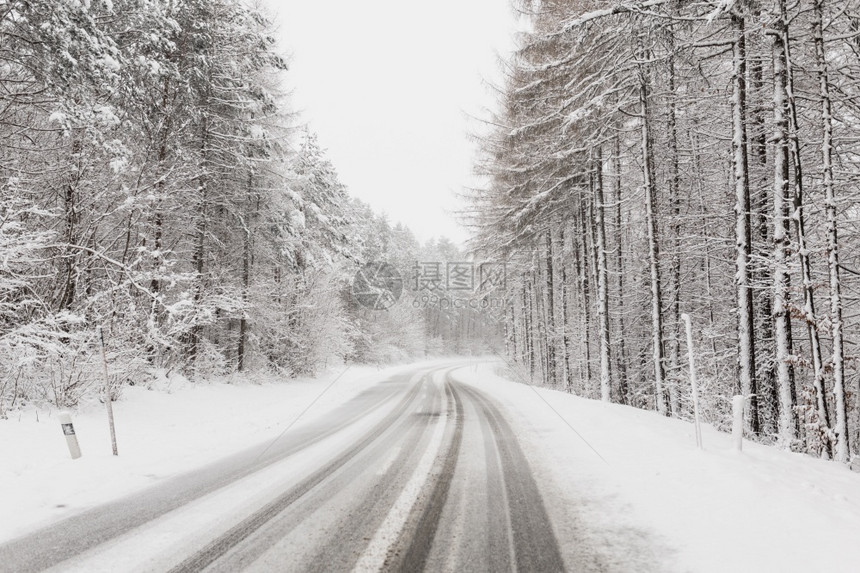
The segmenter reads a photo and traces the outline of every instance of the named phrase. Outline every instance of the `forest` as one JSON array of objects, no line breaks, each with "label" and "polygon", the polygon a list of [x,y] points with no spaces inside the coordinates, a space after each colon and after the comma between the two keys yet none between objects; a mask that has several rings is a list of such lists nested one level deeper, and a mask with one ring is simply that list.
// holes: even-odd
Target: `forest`
[{"label": "forest", "polygon": [[[283,80],[290,67],[263,6],[238,0],[0,0],[0,418],[31,402],[71,407],[103,383],[98,343],[103,332],[112,392],[173,371],[195,378],[267,371],[290,377],[311,375],[335,362],[379,362],[435,355],[501,353],[524,381],[683,419],[693,418],[690,360],[697,371],[700,415],[719,430],[731,427],[732,396],[743,395],[746,438],[845,463],[860,451],[860,248],[860,153],[860,1],[838,0],[516,0],[514,7],[527,23],[512,54],[500,60],[504,81],[495,88],[496,104],[475,133],[477,186],[463,191],[462,221],[473,237],[464,249],[443,238],[421,244],[409,229],[350,196],[317,137],[293,110]],[[478,275],[487,260],[504,268],[504,281],[477,284],[467,305],[439,304],[441,287],[421,278],[425,265],[467,262]],[[408,288],[398,302],[383,311],[362,307],[351,292],[353,278],[366,264],[380,261],[395,265]],[[688,345],[683,316],[693,324]]]},{"label": "forest", "polygon": [[431,353],[465,352],[467,327],[479,320],[478,313],[402,304],[384,313],[363,308],[350,295],[350,281],[362,264],[379,260],[396,264],[406,277],[415,261],[463,259],[455,244],[441,238],[421,246],[410,231],[350,196],[316,138],[292,111],[282,81],[289,68],[264,9],[238,0],[0,0],[0,417],[33,401],[69,408],[102,386],[99,329],[104,333],[112,391],[118,396],[126,384],[143,384],[157,373],[181,372],[193,379],[238,372],[272,371],[290,377],[312,374],[334,361],[380,362]]},{"label": "forest", "polygon": [[[514,54],[504,62],[506,80],[498,91],[499,105],[478,136],[481,149],[477,170],[488,183],[471,191],[465,217],[475,230],[474,250],[508,260],[508,306],[505,318],[506,353],[534,380],[583,396],[654,410],[661,414],[690,420],[693,414],[687,353],[692,353],[698,374],[702,416],[717,428],[730,428],[732,395],[745,396],[745,433],[750,439],[845,462],[858,451],[860,436],[857,348],[860,324],[860,228],[858,224],[858,137],[860,133],[860,7],[854,0],[651,0],[618,3],[581,0],[523,1],[517,7],[531,18]],[[694,344],[688,348],[682,315],[691,318]]]}]

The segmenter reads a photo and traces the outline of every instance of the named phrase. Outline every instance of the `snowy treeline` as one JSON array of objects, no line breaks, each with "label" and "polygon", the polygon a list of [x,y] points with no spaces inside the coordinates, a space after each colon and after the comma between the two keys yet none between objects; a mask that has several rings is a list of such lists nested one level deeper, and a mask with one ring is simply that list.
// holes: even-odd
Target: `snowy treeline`
[{"label": "snowy treeline", "polygon": [[694,350],[708,419],[727,428],[732,394],[746,394],[748,436],[844,461],[860,446],[857,355],[860,236],[857,225],[860,160],[856,152],[860,126],[860,3],[853,0],[779,0],[602,2],[583,0],[547,0],[521,3],[533,23],[507,64],[499,109],[483,137],[479,170],[489,184],[472,194],[470,215],[479,251],[508,257],[507,352],[543,381],[581,395],[635,405],[682,418],[692,415],[682,313],[690,313],[694,326]]},{"label": "snowy treeline", "polygon": [[362,261],[417,256],[419,247],[407,228],[395,227],[349,196],[313,136],[296,129],[278,80],[286,70],[265,15],[241,0],[0,0],[0,414],[29,400],[50,400],[58,406],[72,405],[100,380],[96,327],[104,329],[114,384],[140,383],[160,369],[203,375],[270,367],[293,376],[310,372],[331,358],[374,361],[425,350],[423,314],[411,308],[376,315],[358,308],[350,298],[349,281]]}]

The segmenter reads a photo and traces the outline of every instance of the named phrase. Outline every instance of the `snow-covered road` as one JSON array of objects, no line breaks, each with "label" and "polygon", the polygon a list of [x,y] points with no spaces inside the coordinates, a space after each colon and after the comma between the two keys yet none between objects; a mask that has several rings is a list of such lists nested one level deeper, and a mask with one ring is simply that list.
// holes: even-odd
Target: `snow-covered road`
[{"label": "snow-covered road", "polygon": [[0,569],[19,572],[49,569],[60,571],[350,571],[507,571],[512,570],[563,571],[563,559],[536,481],[516,437],[498,406],[484,393],[458,382],[451,375],[452,365],[405,372],[380,382],[323,418],[268,445],[255,447],[137,493],[89,510],[0,546]]}]

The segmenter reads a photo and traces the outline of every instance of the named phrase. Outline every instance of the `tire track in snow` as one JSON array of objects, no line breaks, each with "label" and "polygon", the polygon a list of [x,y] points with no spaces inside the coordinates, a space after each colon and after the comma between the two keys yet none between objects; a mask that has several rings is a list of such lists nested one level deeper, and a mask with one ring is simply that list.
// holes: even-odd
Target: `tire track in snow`
[{"label": "tire track in snow", "polygon": [[477,405],[491,427],[501,460],[514,556],[517,570],[524,571],[557,572],[566,571],[560,549],[538,488],[527,461],[513,431],[496,406],[480,391],[455,383],[456,387]]},{"label": "tire track in snow", "polygon": [[187,573],[201,571],[242,541],[303,496],[370,445],[399,419],[417,397],[421,384],[414,384],[392,413],[387,416],[351,448],[341,455],[324,466],[292,489],[276,499],[213,541],[204,548],[175,567],[169,573]]}]

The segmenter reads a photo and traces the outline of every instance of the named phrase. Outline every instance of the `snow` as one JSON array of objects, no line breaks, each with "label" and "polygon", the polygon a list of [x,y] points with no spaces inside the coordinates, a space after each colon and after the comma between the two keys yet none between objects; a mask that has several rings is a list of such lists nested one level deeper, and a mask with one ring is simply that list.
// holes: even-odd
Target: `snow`
[{"label": "snow", "polygon": [[28,408],[0,422],[0,542],[22,534],[78,511],[116,498],[261,442],[274,439],[339,375],[344,373],[301,418],[295,428],[317,418],[403,367],[394,367],[383,370],[369,366],[352,366],[333,370],[315,379],[281,380],[272,379],[259,384],[236,380],[231,383],[191,383],[180,377],[164,379],[159,387],[149,390],[142,387],[126,387],[120,400],[113,404],[119,455],[112,457],[105,407],[97,401],[83,405],[72,417],[83,457],[71,460],[58,419],[59,410]]},{"label": "snow", "polygon": [[112,72],[116,72],[120,70],[121,66],[120,64],[116,59],[109,55],[104,55],[99,61],[105,68]]},{"label": "snow", "polygon": [[490,394],[510,411],[510,421],[522,443],[539,483],[551,483],[547,505],[557,529],[562,545],[566,532],[587,530],[586,536],[611,557],[617,571],[645,570],[631,556],[618,553],[628,542],[642,546],[663,561],[660,571],[724,572],[729,571],[803,571],[854,572],[860,560],[860,476],[842,465],[749,442],[745,442],[742,454],[734,449],[731,436],[703,425],[704,450],[697,450],[694,424],[621,405],[603,403],[507,380],[494,373],[502,367],[496,361],[454,371],[454,377]]},{"label": "snow", "polygon": [[65,123],[67,119],[67,115],[63,112],[59,111],[55,111],[50,114],[48,119],[49,123]]},{"label": "snow", "polygon": [[93,108],[94,116],[101,125],[107,127],[114,127],[119,125],[120,121],[110,106],[98,105]]},{"label": "snow", "polygon": [[[501,404],[529,460],[563,549],[572,552],[584,541],[605,559],[606,571],[687,571],[700,572],[749,571],[855,571],[860,559],[860,476],[840,465],[746,441],[741,454],[733,446],[730,435],[702,426],[703,450],[697,450],[694,424],[623,406],[595,401],[509,381],[496,373],[504,366],[499,361],[476,360],[471,366],[454,370],[454,378],[484,391]],[[410,366],[393,368],[351,367],[335,382],[342,370],[334,369],[316,379],[252,382],[236,380],[193,384],[179,377],[165,379],[156,388],[131,387],[114,406],[120,456],[111,457],[105,408],[97,402],[84,405],[72,416],[84,457],[71,461],[55,409],[26,409],[0,425],[0,541],[218,459],[253,444],[276,438],[334,380],[333,384],[299,421],[297,427],[324,415],[378,381]],[[207,503],[215,503],[232,513],[251,511],[237,501],[238,490],[265,492],[295,475],[294,459],[227,489],[185,516],[163,518],[189,526],[212,512],[204,511]],[[162,536],[163,522],[142,531],[155,547],[174,543]],[[330,449],[324,445],[302,464],[320,463]],[[111,546],[118,555],[129,551],[125,537]]]}]

